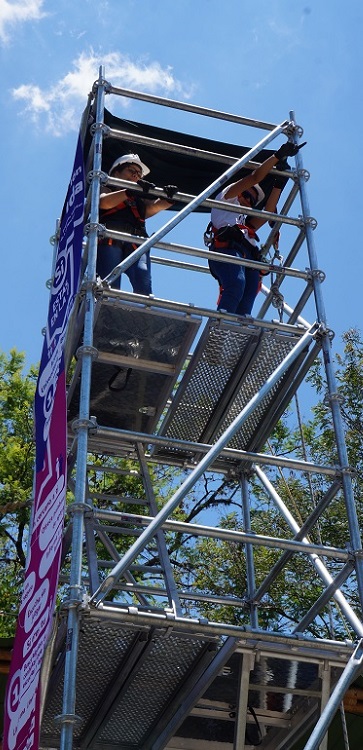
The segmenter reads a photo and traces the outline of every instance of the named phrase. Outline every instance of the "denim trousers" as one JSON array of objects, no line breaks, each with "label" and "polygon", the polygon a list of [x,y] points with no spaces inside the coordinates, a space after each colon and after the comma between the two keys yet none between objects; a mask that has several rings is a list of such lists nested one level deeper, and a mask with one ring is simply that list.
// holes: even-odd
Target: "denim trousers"
[{"label": "denim trousers", "polygon": [[[260,275],[257,269],[248,268],[240,265],[212,260],[208,260],[209,267],[212,274],[218,281],[220,288],[220,294],[217,303],[217,309],[241,315],[250,314],[256,297],[259,290],[260,279]],[[227,248],[218,248],[217,252],[221,254],[226,254],[241,258],[253,259],[252,252],[245,248],[240,246],[238,242],[230,242]],[[215,250],[214,245],[211,245],[211,250]]]},{"label": "denim trousers", "polygon": [[[97,256],[96,273],[103,279],[120,263],[133,252],[133,247],[130,243],[113,241],[112,245],[99,242]],[[150,252],[146,252],[136,262],[125,271],[131,283],[133,291],[138,294],[150,295],[152,292]],[[114,288],[121,288],[121,275],[110,285]]]}]

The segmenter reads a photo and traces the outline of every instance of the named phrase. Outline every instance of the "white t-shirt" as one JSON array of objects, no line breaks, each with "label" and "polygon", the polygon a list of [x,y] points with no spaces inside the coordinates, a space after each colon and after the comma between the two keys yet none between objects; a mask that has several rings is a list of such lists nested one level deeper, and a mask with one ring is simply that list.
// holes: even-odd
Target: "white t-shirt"
[{"label": "white t-shirt", "polygon": [[[217,229],[230,225],[231,226],[236,224],[243,225],[246,223],[247,215],[242,213],[241,212],[242,207],[239,202],[237,195],[236,197],[227,199],[229,203],[235,204],[238,208],[238,212],[230,211],[217,208],[212,208],[211,213],[211,219],[213,226]],[[224,196],[230,187],[228,184],[215,198],[215,200],[225,200]],[[247,229],[242,231],[246,238],[251,244],[256,245],[256,240],[248,235]]]}]

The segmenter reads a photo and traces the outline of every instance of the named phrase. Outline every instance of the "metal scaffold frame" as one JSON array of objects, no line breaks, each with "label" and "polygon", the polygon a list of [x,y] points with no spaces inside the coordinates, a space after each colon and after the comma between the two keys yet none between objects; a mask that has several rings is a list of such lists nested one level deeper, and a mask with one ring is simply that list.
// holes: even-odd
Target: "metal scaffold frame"
[{"label": "metal scaffold frame", "polygon": [[[363,556],[345,439],[331,355],[331,340],[322,297],[323,274],[318,265],[306,187],[307,174],[299,151],[289,178],[288,195],[278,216],[249,208],[245,211],[276,222],[264,246],[268,251],[276,228],[288,226],[297,231],[285,263],[269,265],[276,279],[273,290],[263,286],[264,301],[255,317],[246,320],[201,306],[118,291],[109,285],[146,252],[154,249],[153,264],[203,274],[208,273],[205,249],[163,241],[166,236],[198,208],[224,205],[211,197],[243,168],[255,167],[254,159],[282,133],[297,143],[302,132],[293,113],[278,125],[111,86],[101,68],[82,122],[84,138],[93,112],[92,140],[89,152],[84,278],[65,346],[67,364],[74,366],[69,388],[69,489],[75,500],[66,510],[70,519],[64,535],[63,601],[44,665],[42,748],[110,750],[114,748],[241,750],[259,745],[262,749],[328,748],[328,729],[350,685],[362,669],[363,624],[341,589],[352,576],[363,606]],[[197,195],[176,193],[181,208],[147,239],[132,237],[137,249],[103,281],[95,277],[98,238],[128,239],[129,235],[109,230],[99,223],[99,203],[102,184],[125,189],[130,183],[105,175],[102,158],[105,139],[110,137],[161,150],[214,159],[221,165],[222,174]],[[264,136],[239,159],[205,152],[108,127],[104,120],[105,96],[111,94],[264,131]],[[339,465],[321,466],[297,457],[278,457],[264,451],[269,435],[297,391],[320,351],[323,355]],[[246,597],[210,595],[178,585],[168,547],[168,535],[216,539],[244,550],[246,565]],[[276,633],[260,626],[259,609],[265,595],[295,554],[307,558],[322,588],[315,602],[291,631]],[[239,486],[243,531],[176,520],[173,514],[206,472],[216,472]],[[122,504],[137,503],[131,498],[116,498],[118,505],[100,506],[89,488],[90,471],[121,473],[119,458],[134,461],[145,489],[145,513],[122,511]],[[270,466],[307,476],[322,475],[330,484],[308,517],[299,523],[267,475]],[[351,545],[340,548],[310,541],[311,531],[341,490],[344,498]],[[117,407],[96,393],[102,367],[131,368],[143,382],[132,406],[118,394]],[[257,482],[292,534],[285,538],[256,534],[251,517],[251,477]],[[329,602],[335,602],[350,635],[346,642],[314,638],[305,631]],[[161,508],[151,479],[151,466],[179,467],[186,477]],[[234,606],[250,613],[247,627],[207,620],[198,613],[199,603]],[[281,550],[281,556],[263,581],[256,583],[255,554],[261,548]],[[138,330],[148,331],[149,354],[130,355],[123,343]],[[159,358],[156,344],[166,332],[180,342],[178,359]],[[292,278],[304,286],[295,304],[290,306],[280,293]],[[137,400],[139,391],[144,393],[155,378],[157,396],[152,408]],[[316,319],[311,325],[301,315],[311,296],[315,302]],[[225,257],[226,261],[263,270],[265,263]],[[115,331],[123,345],[116,353],[108,344],[109,331]],[[294,267],[302,247],[307,249],[308,268]],[[132,540],[121,556],[112,535]],[[276,299],[279,294],[279,321],[266,318]],[[202,734],[205,721],[215,722],[215,738]],[[224,690],[233,673],[233,700],[223,699]],[[110,458],[104,465],[90,463],[90,453]],[[289,215],[297,196],[301,204],[301,216]],[[89,663],[101,652],[96,674]],[[218,735],[220,721],[233,734]],[[282,698],[276,711],[270,696],[274,694]],[[339,569],[334,578],[328,565],[334,561]],[[99,558],[99,543],[106,550],[106,560]],[[153,195],[166,196],[161,188],[153,188]],[[152,681],[159,668],[163,674],[162,680]]]}]

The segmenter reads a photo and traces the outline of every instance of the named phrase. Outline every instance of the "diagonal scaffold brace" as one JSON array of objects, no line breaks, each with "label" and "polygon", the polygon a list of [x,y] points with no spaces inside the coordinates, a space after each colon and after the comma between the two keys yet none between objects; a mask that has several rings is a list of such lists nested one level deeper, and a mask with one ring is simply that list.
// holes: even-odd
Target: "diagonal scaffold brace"
[{"label": "diagonal scaffold brace", "polygon": [[218,440],[165,505],[154,518],[149,525],[107,576],[88,602],[92,604],[100,604],[137,556],[145,547],[169,516],[181,502],[197,481],[219,455],[254,410],[275,385],[303,350],[307,348],[319,331],[319,326],[315,323],[302,337],[276,369],[269,377],[259,391],[241,411]]}]

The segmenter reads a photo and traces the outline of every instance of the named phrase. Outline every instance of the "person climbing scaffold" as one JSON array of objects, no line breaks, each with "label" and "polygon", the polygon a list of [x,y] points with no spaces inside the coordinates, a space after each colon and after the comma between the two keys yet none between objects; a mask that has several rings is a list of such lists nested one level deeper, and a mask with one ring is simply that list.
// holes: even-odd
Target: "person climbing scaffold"
[{"label": "person climbing scaffold", "polygon": [[[144,178],[150,171],[137,154],[126,154],[116,159],[110,168],[109,175],[116,178],[134,182],[142,188],[142,192],[130,189],[122,189],[105,187],[100,197],[100,223],[105,225],[107,229],[113,230],[143,237],[147,237],[145,220],[170,207],[174,202],[172,197],[177,190],[176,186],[168,185],[163,188],[168,198],[159,198],[147,197],[149,191],[155,187],[154,183],[148,182]],[[139,246],[130,242],[112,239],[100,239],[98,246],[96,273],[103,279]],[[146,252],[137,261],[125,271],[135,293],[146,295],[152,294],[150,253]],[[121,283],[121,276],[114,282],[119,287]]]},{"label": "person climbing scaffold", "polygon": [[[295,155],[305,143],[298,146],[288,141],[251,173],[224,188],[216,195],[215,200],[224,201],[236,205],[236,211],[213,208],[211,212],[211,220],[205,235],[205,242],[212,251],[245,259],[258,261],[262,259],[258,244],[257,230],[265,223],[266,219],[243,213],[243,207],[264,209],[269,212],[276,212],[278,200],[285,182],[278,174],[275,178],[272,189],[265,202],[265,194],[259,183],[267,176],[273,167],[283,170],[288,169],[287,158]],[[261,276],[259,270],[231,263],[209,259],[209,269],[219,285],[219,296],[217,302],[217,311],[233,313],[242,316],[250,315],[259,289]]]}]

